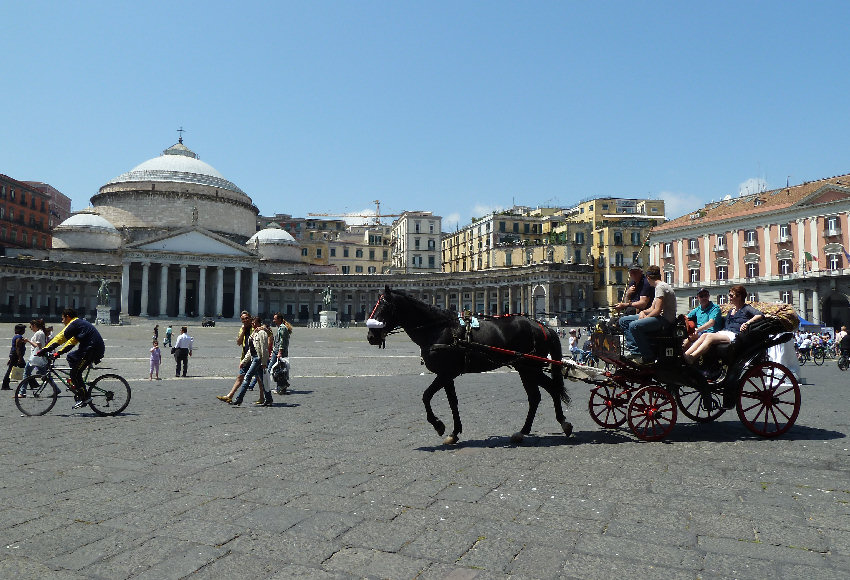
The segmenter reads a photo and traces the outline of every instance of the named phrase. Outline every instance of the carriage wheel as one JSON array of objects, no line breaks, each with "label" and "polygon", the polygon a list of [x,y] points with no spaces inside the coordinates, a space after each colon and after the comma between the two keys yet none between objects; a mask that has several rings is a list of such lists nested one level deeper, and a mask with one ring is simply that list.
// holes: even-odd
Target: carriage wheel
[{"label": "carriage wheel", "polygon": [[628,419],[629,425],[633,432],[638,438],[649,441],[661,440],[669,434],[675,424],[677,416],[677,411],[675,399],[666,389],[655,386],[646,386],[637,391],[630,403],[628,409]]},{"label": "carriage wheel", "polygon": [[779,436],[789,430],[796,421],[801,406],[801,396],[798,381],[787,367],[775,362],[762,362],[749,370],[742,379],[740,395],[737,405],[737,413],[742,423],[755,434],[768,438]]},{"label": "carriage wheel", "polygon": [[631,388],[615,383],[592,387],[588,406],[590,414],[596,423],[605,428],[613,428],[621,425],[627,421],[627,409],[631,392]]},{"label": "carriage wheel", "polygon": [[685,416],[696,422],[705,423],[713,421],[722,415],[726,410],[722,405],[723,389],[717,385],[710,387],[708,391],[703,392],[694,387],[680,387],[676,394],[677,403],[679,408]]}]

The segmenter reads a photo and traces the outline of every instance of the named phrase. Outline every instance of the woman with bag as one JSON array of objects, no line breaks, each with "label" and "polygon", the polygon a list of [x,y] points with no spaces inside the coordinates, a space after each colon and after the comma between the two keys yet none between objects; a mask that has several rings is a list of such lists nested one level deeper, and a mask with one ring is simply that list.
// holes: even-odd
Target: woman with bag
[{"label": "woman with bag", "polygon": [[10,378],[19,381],[23,378],[23,369],[25,366],[25,358],[24,358],[26,342],[23,336],[26,327],[22,324],[16,324],[14,330],[15,334],[12,338],[12,342],[9,354],[9,358],[5,375],[2,384],[2,390],[10,390]]}]

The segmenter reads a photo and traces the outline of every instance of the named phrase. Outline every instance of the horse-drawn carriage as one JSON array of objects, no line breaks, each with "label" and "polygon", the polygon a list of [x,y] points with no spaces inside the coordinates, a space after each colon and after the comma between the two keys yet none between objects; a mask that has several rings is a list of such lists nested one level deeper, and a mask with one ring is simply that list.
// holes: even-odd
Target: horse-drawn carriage
[{"label": "horse-drawn carriage", "polygon": [[674,428],[679,411],[696,422],[714,421],[727,410],[736,407],[739,418],[749,430],[763,437],[774,437],[786,432],[795,423],[800,407],[800,386],[790,369],[767,358],[767,350],[790,339],[777,318],[766,318],[754,324],[731,344],[723,345],[698,365],[686,364],[681,347],[686,334],[685,319],[681,315],[670,336],[657,336],[654,342],[657,356],[654,365],[640,365],[623,358],[618,324],[603,325],[593,336],[595,354],[612,368],[605,371],[563,359],[560,340],[555,332],[537,321],[521,316],[488,317],[479,321],[425,304],[407,294],[386,288],[367,321],[369,343],[381,344],[389,333],[402,328],[420,348],[423,364],[437,376],[423,395],[427,418],[441,436],[446,428],[433,412],[429,401],[438,390],[445,389],[453,417],[454,429],[444,442],[455,443],[462,429],[453,379],[467,372],[484,372],[508,365],[518,371],[530,403],[525,424],[511,439],[518,440],[529,434],[543,388],[552,398],[557,420],[568,437],[573,427],[564,417],[561,403],[569,404],[570,398],[563,383],[565,377],[592,385],[588,407],[592,418],[602,427],[613,428],[628,423],[635,436],[645,440],[661,440]]},{"label": "horse-drawn carriage", "polygon": [[594,347],[600,359],[612,364],[615,370],[595,375],[572,366],[564,366],[565,373],[580,375],[579,379],[593,384],[588,405],[591,417],[602,427],[611,428],[628,423],[634,434],[643,440],[659,440],[667,436],[675,425],[679,410],[690,419],[701,423],[714,421],[726,411],[735,408],[742,423],[752,432],[763,437],[777,437],[792,427],[799,413],[801,400],[798,381],[791,371],[782,364],[769,360],[768,350],[788,342],[791,336],[776,318],[767,318],[756,322],[731,343],[722,344],[696,365],[690,365],[683,359],[681,346],[686,334],[685,317],[680,316],[671,335],[655,337],[656,361],[651,365],[638,365],[622,357],[621,336],[616,322],[602,327],[593,337]]}]

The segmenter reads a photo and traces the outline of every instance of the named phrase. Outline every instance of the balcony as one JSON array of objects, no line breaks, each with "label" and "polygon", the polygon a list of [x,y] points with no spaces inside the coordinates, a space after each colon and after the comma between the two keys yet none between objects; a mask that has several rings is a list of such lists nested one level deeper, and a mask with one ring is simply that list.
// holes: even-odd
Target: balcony
[{"label": "balcony", "polygon": [[688,248],[686,253],[688,254],[686,255],[697,255],[700,253],[698,247],[696,248]]},{"label": "balcony", "polygon": [[775,243],[778,244],[788,243],[792,242],[792,236],[788,235],[780,235],[775,239]]},{"label": "balcony", "polygon": [[724,244],[718,244],[713,247],[713,251],[716,252],[726,252],[728,247]]},{"label": "balcony", "polygon": [[827,229],[824,233],[824,237],[834,237],[841,236],[841,228],[833,228]]},{"label": "balcony", "polygon": [[744,248],[751,248],[758,247],[758,243],[757,240],[745,240],[742,244]]},{"label": "balcony", "polygon": [[664,251],[662,257],[665,258],[672,258],[673,256],[673,255],[672,251]]}]

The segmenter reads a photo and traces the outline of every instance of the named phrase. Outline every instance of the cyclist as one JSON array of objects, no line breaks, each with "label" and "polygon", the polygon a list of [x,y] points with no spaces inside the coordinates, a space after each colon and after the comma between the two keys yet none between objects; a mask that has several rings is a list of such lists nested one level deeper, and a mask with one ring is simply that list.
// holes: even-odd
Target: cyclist
[{"label": "cyclist", "polygon": [[105,344],[100,334],[94,326],[86,320],[78,318],[75,310],[67,307],[62,313],[62,322],[65,326],[60,332],[49,341],[43,350],[39,351],[38,356],[42,356],[63,344],[65,346],[53,356],[57,357],[79,345],[78,349],[67,354],[67,360],[70,366],[70,377],[76,401],[74,408],[79,408],[89,403],[91,399],[86,396],[86,386],[82,375],[87,368],[101,361],[105,353]]}]

